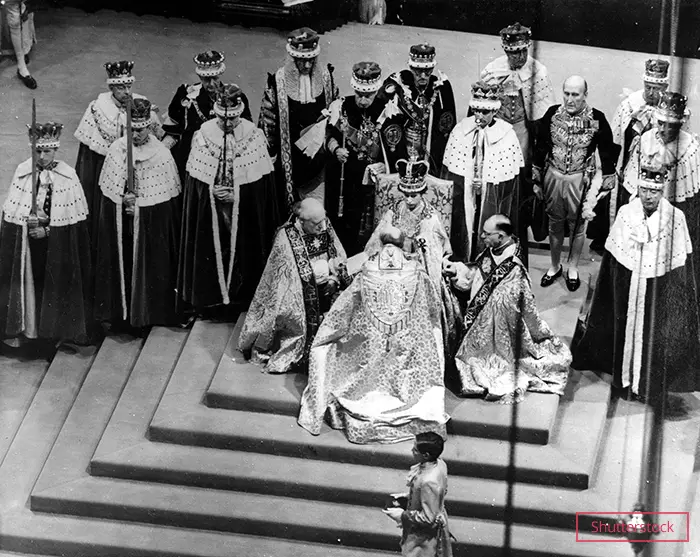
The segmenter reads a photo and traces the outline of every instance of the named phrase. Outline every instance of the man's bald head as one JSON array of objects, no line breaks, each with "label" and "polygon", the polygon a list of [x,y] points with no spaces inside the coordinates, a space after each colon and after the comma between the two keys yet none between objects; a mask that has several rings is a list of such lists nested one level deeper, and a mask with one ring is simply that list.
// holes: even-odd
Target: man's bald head
[{"label": "man's bald head", "polygon": [[566,90],[568,85],[569,88],[574,88],[579,90],[583,95],[587,95],[588,91],[588,87],[587,82],[582,76],[574,75],[566,79],[563,85],[563,89]]},{"label": "man's bald head", "polygon": [[583,77],[574,75],[565,80],[563,87],[563,93],[564,107],[567,113],[571,115],[575,115],[582,111],[585,108],[588,90],[588,86],[586,81]]},{"label": "man's bald head", "polygon": [[484,228],[488,227],[490,229],[492,228],[501,232],[507,236],[512,236],[514,232],[512,222],[508,216],[501,214],[494,214],[486,220],[484,224]]}]

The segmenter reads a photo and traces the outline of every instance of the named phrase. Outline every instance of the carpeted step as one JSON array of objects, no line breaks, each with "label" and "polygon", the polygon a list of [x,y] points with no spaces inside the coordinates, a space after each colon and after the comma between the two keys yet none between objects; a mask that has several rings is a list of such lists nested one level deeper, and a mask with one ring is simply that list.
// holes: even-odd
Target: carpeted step
[{"label": "carpeted step", "polygon": [[[515,406],[490,403],[476,398],[462,399],[448,392],[446,399],[446,409],[451,418],[448,427],[448,433],[489,439],[514,440],[527,443],[544,444],[548,442],[557,412],[559,396],[530,392],[523,402]],[[294,416],[298,415],[301,395],[306,385],[307,378],[306,374],[285,374],[277,375],[261,373],[262,368],[246,361],[242,354],[237,351],[232,356],[223,358],[207,391],[205,401],[209,407],[256,412],[264,412]],[[245,313],[239,317],[240,327],[245,319]],[[511,427],[512,422],[516,424],[514,433]]]},{"label": "carpeted step", "polygon": [[[153,443],[137,445],[130,449],[91,459],[90,474],[96,476],[224,490],[240,491],[379,508],[385,504],[387,493],[405,490],[406,470],[303,459],[274,455]],[[580,491],[518,483],[513,486],[510,515],[513,522],[572,529],[576,521],[576,510],[613,508],[594,490]],[[450,475],[447,505],[450,515],[503,521],[506,515],[508,488],[506,482]]]},{"label": "carpeted step", "polygon": [[[120,481],[101,478],[88,478],[81,481],[56,487],[32,496],[32,506],[38,511],[115,519],[256,535],[389,551],[396,550],[400,532],[378,508],[302,500],[276,496]],[[542,527],[513,525],[510,532],[510,555],[594,556],[600,554],[600,547],[593,543],[574,543],[575,532]],[[505,536],[505,525],[500,522],[450,517],[450,529],[458,541],[454,543],[456,555],[472,555],[477,551],[479,556],[502,555]]]}]

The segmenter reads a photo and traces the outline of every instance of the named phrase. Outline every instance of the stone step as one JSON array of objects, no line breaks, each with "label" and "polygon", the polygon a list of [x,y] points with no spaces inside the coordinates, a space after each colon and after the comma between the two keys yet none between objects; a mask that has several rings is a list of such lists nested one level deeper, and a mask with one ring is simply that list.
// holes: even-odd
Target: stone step
[{"label": "stone step", "polygon": [[[526,443],[547,444],[555,420],[559,403],[559,396],[539,393],[530,393],[521,404],[515,406],[490,403],[480,399],[461,399],[448,391],[446,398],[446,410],[451,418],[448,424],[448,434],[490,439],[513,440]],[[210,407],[244,411],[269,413],[298,416],[301,395],[306,385],[307,378],[306,374],[262,374],[262,368],[245,360],[242,354],[236,350],[232,357],[223,358],[206,393],[205,403]],[[241,325],[245,318],[245,313],[238,318]],[[514,433],[511,426],[516,423]]]},{"label": "stone step", "polygon": [[[356,445],[348,443],[342,432],[332,430],[326,425],[320,436],[313,436],[298,426],[295,417],[260,413],[196,407],[181,411],[189,397],[173,394],[159,406],[149,429],[149,438],[154,441],[333,461],[374,466],[407,469],[412,463],[409,442],[390,445]],[[588,416],[588,427],[578,427],[582,435],[575,441],[567,435],[562,435],[561,443],[576,453],[582,460],[568,457],[554,445],[542,446],[523,444],[512,445],[502,441],[454,436],[449,439],[444,452],[444,457],[453,475],[458,475],[494,479],[506,479],[513,452],[516,481],[582,489],[587,488],[598,443],[599,431],[592,432],[589,428],[601,428],[607,412],[607,405],[596,402],[577,402],[576,416]]]},{"label": "stone step", "polygon": [[48,359],[31,359],[14,357],[0,353],[0,462],[1,464],[34,398],[49,367]]},{"label": "stone step", "polygon": [[[402,470],[237,451],[226,451],[197,447],[187,447],[158,443],[137,445],[131,449],[91,459],[90,474],[95,476],[223,490],[229,490],[372,507],[377,508],[384,505],[388,492],[402,492],[405,488],[406,470]],[[450,475],[447,505],[450,515],[503,521],[508,513],[513,522],[570,529],[575,527],[577,509],[607,509],[615,506],[606,503],[604,496],[593,490],[579,491],[518,483],[512,486],[511,508],[507,510],[508,485],[502,481],[462,477]],[[600,517],[586,516],[583,526]]]},{"label": "stone step", "polygon": [[[32,496],[32,508],[38,511],[176,526],[290,539],[306,542],[332,544],[388,551],[396,550],[399,536],[396,526],[380,513],[380,508],[302,500],[284,497],[132,482],[99,478],[90,478],[81,481],[58,486]],[[574,543],[575,532],[542,527],[514,525],[510,528],[510,555],[598,556],[601,550],[597,543]],[[455,544],[455,555],[502,555],[507,529],[502,522],[450,517],[450,529],[457,540]],[[611,555],[623,552],[605,552]]]},{"label": "stone step", "polygon": [[387,557],[395,553],[298,542],[291,540],[264,538],[249,535],[166,527],[149,524],[140,524],[100,519],[25,513],[10,514],[4,521],[0,549],[22,555],[26,554],[67,557],[228,557],[241,555],[247,557],[354,557]]}]

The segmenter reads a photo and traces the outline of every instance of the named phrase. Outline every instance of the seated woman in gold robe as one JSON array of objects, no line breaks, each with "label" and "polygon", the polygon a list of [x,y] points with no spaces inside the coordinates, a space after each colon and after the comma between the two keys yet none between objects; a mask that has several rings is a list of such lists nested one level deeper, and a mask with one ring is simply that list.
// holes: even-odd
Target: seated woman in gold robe
[{"label": "seated woman in gold robe", "polygon": [[308,383],[302,397],[299,424],[313,434],[319,435],[326,415],[332,428],[344,430],[348,439],[355,443],[390,443],[406,440],[423,431],[437,431],[444,435],[448,416],[445,412],[444,363],[440,303],[438,295],[418,257],[402,251],[403,234],[393,227],[381,235],[382,249],[367,261],[348,289],[341,294],[324,319],[311,348]]}]

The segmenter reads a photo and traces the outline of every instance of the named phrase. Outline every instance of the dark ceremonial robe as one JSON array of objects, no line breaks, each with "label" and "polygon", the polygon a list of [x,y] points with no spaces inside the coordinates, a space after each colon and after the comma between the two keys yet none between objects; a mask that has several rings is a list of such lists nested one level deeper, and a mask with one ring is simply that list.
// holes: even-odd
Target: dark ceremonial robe
[{"label": "dark ceremonial robe", "polygon": [[[163,129],[166,135],[174,138],[178,142],[170,149],[180,172],[180,176],[184,179],[188,159],[194,134],[201,127],[203,123],[215,117],[213,110],[215,100],[204,88],[201,82],[189,85],[183,84],[179,87],[169,105],[166,119],[163,125]],[[246,96],[242,94],[242,99],[245,105],[245,109],[241,116],[245,120],[252,121],[248,100]]]},{"label": "dark ceremonial robe", "polygon": [[[262,274],[280,218],[275,189],[273,165],[267,150],[267,145],[263,132],[250,121],[241,119],[233,133],[229,133],[224,148],[224,134],[217,119],[211,119],[195,132],[188,162],[184,196],[184,209],[178,280],[178,291],[186,303],[197,308],[226,304],[248,305]],[[216,184],[234,189],[233,203],[223,203],[214,197],[213,188]]]},{"label": "dark ceremonial robe", "polygon": [[[112,143],[125,134],[126,118],[125,108],[117,103],[111,92],[103,92],[95,100],[90,103],[83,116],[74,135],[80,143],[75,169],[84,190],[89,209],[89,220],[91,239],[93,243],[97,237],[97,231],[99,227],[101,198],[99,191],[99,181],[106,154]],[[152,106],[151,118],[153,122],[151,128],[154,134],[159,138],[164,134],[155,111],[158,107]],[[134,93],[132,98],[145,98],[144,96]]]},{"label": "dark ceremonial robe", "polygon": [[100,221],[96,240],[95,299],[95,314],[98,321],[114,323],[126,322],[135,328],[153,325],[171,325],[176,323],[176,285],[181,214],[180,181],[176,165],[169,150],[152,135],[146,143],[134,148],[134,185],[136,196],[135,215],[128,216],[123,201],[127,182],[126,137],[115,141],[109,149],[100,179],[101,206]]},{"label": "dark ceremonial robe", "polygon": [[41,225],[50,228],[48,237],[33,239],[29,237],[26,221],[31,209],[32,189],[31,158],[18,166],[5,202],[0,230],[0,338],[20,337],[87,342],[91,334],[92,313],[90,306],[91,283],[90,242],[87,224],[87,204],[78,178],[74,170],[64,162],[58,160],[46,170],[38,170],[37,213]]},{"label": "dark ceremonial robe", "polygon": [[[420,159],[426,159],[430,164],[430,172],[435,175],[442,168],[443,158],[449,135],[456,123],[456,109],[452,86],[446,75],[437,69],[430,77],[425,90],[421,91],[416,87],[413,73],[409,70],[403,70],[388,77],[382,89],[382,97],[388,101],[395,94],[404,118],[394,123],[399,127],[389,127],[384,131],[385,139],[391,146],[403,141],[404,145],[400,148],[389,151],[388,155],[392,173],[395,168],[396,161],[402,158],[406,158],[405,154],[413,138],[421,142],[418,155]],[[416,131],[422,129],[422,134]]]},{"label": "dark ceremonial robe", "polygon": [[[460,121],[450,135],[444,158],[443,177],[453,181],[455,185],[452,212],[451,242],[457,259],[473,260],[485,248],[480,235],[485,220],[498,213],[508,215],[516,230],[521,230],[519,213],[521,202],[519,183],[519,175],[524,163],[519,140],[512,125],[495,117],[490,125],[482,130],[471,116]],[[482,181],[480,194],[474,191],[473,183],[476,178]],[[521,240],[521,246],[527,247],[527,230]],[[527,265],[527,250],[523,250],[523,263]]]},{"label": "dark ceremonial robe", "polygon": [[258,124],[265,133],[276,170],[276,182],[279,193],[279,207],[286,207],[288,215],[294,202],[300,200],[308,190],[312,190],[325,181],[326,150],[322,148],[312,157],[307,156],[296,144],[305,132],[324,119],[323,113],[340,94],[333,78],[333,66],[329,64],[325,68],[316,63],[310,77],[311,86],[310,93],[311,99],[303,99],[300,95],[300,76],[293,61],[290,57],[286,64],[268,77]]},{"label": "dark ceremonial robe", "polygon": [[700,390],[700,300],[694,275],[694,259],[690,256],[692,248],[684,214],[662,198],[658,208],[649,218],[645,216],[641,202],[638,198],[621,208],[610,232],[589,311],[579,335],[573,340],[574,367],[612,373],[615,387],[631,387],[632,392],[644,395],[648,386],[653,396],[661,391],[665,374],[665,390],[673,392],[688,392]]},{"label": "dark ceremonial robe", "polygon": [[401,547],[403,557],[452,557],[452,549],[445,500],[448,490],[448,481],[447,466],[442,459],[413,465],[407,478],[409,490],[407,505],[401,517],[402,534]]},{"label": "dark ceremonial robe", "polygon": [[445,411],[443,340],[441,321],[440,298],[421,262],[415,257],[408,258],[400,248],[389,244],[365,262],[360,273],[339,297],[325,317],[315,337],[310,354],[308,383],[302,396],[298,423],[312,434],[319,435],[327,414],[332,428],[344,430],[346,437],[353,443],[392,443],[410,439],[420,432],[433,431],[445,434],[445,424],[449,418]]},{"label": "dark ceremonial robe", "polygon": [[[326,205],[329,216],[349,257],[362,251],[371,234],[374,220],[374,185],[368,173],[368,167],[385,161],[385,148],[382,142],[382,130],[386,120],[385,105],[377,96],[369,108],[361,109],[357,106],[354,94],[333,102],[329,127],[329,154],[333,151],[335,146],[342,147],[345,135],[345,147],[349,152],[349,157],[342,170],[342,166],[334,156],[330,155],[327,173],[326,192]],[[343,174],[343,215],[339,217],[341,170]]]},{"label": "dark ceremonial robe", "polygon": [[325,313],[333,300],[322,281],[330,275],[336,277],[342,290],[351,282],[343,266],[347,260],[345,252],[330,223],[322,233],[314,235],[305,234],[295,217],[278,229],[270,255],[252,301],[239,337],[239,348],[244,355],[256,362],[264,365],[264,371],[270,373],[286,373],[306,364],[312,342]]},{"label": "dark ceremonial robe", "polygon": [[486,395],[486,400],[506,404],[521,402],[526,391],[563,394],[567,382],[571,355],[569,350],[551,330],[538,313],[529,275],[522,262],[520,246],[517,241],[497,252],[490,248],[483,251],[476,260],[477,270],[470,283],[464,276],[465,268],[460,264],[455,287],[461,290],[470,290],[470,299],[464,315],[464,335],[455,359],[460,381],[462,395]]}]

